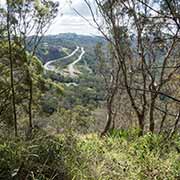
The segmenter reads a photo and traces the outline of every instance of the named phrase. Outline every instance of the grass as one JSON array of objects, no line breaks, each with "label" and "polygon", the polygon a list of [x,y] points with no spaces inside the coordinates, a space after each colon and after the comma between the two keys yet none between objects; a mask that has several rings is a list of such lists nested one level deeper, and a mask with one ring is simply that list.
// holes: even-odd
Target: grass
[{"label": "grass", "polygon": [[12,138],[0,138],[0,179],[11,179],[15,177],[20,179],[24,178],[31,179],[40,179],[45,180],[49,179],[66,180],[147,180],[155,179],[160,180],[169,180],[180,179],[180,155],[176,149],[180,147],[179,136],[175,137],[172,141],[164,142],[163,136],[147,134],[142,137],[137,137],[137,130],[121,131],[112,131],[107,137],[101,138],[96,134],[77,135],[72,133],[53,136],[49,136],[44,132],[36,133],[33,139],[29,141],[24,140],[21,138],[16,139]]},{"label": "grass", "polygon": [[[179,153],[169,143],[163,145],[163,137],[155,135],[148,134],[143,137],[121,136],[117,136],[111,135],[105,138],[101,139],[96,134],[92,134],[87,136],[81,137],[78,144],[79,150],[85,158],[84,162],[84,166],[86,166],[86,170],[82,169],[83,174],[87,175],[81,178],[80,176],[74,179],[101,180],[99,179],[106,180],[142,180],[157,179],[161,180],[179,179],[180,172]],[[77,176],[78,172],[75,172],[76,176]]]}]

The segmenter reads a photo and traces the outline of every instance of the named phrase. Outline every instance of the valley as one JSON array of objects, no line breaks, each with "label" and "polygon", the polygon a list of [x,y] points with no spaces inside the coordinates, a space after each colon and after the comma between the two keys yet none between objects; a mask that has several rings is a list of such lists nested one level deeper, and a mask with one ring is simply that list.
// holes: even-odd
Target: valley
[{"label": "valley", "polygon": [[[57,111],[60,108],[71,109],[77,106],[83,106],[89,109],[89,106],[93,111],[100,106],[101,102],[104,101],[104,83],[102,78],[98,72],[98,63],[95,50],[98,43],[105,44],[103,38],[99,37],[95,37],[87,36],[72,34],[66,33],[68,34],[62,34],[55,36],[46,36],[38,48],[37,55],[43,64],[44,74],[44,78],[50,81],[63,87],[64,91],[64,95],[61,99],[61,101],[57,109],[58,100],[55,100],[51,94],[47,94],[42,106],[45,113],[50,114]],[[101,126],[97,128],[103,128],[101,124]],[[92,116],[95,118],[95,115]]]},{"label": "valley", "polygon": [[0,0],[0,149],[0,180],[149,180],[180,180],[180,40],[180,0],[145,1],[135,0],[128,1],[110,0],[77,0]]},{"label": "valley", "polygon": [[[49,71],[53,71],[55,73],[61,74],[62,76],[66,76],[75,77],[82,73],[76,68],[75,67],[75,66],[78,62],[82,60],[82,58],[85,53],[85,51],[83,47],[80,48],[78,45],[75,50],[70,54],[64,57],[57,59],[49,61],[45,64],[44,65],[44,69]],[[77,54],[80,53],[78,58],[73,61],[75,55]],[[79,52],[79,48],[80,50],[82,52]],[[71,61],[72,59],[72,63]]]}]

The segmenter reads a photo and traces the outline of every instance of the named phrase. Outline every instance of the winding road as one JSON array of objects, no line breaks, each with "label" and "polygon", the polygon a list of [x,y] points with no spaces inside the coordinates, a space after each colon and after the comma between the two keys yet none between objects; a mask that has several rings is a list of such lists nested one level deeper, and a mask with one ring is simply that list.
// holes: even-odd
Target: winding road
[{"label": "winding road", "polygon": [[78,70],[74,68],[74,65],[78,63],[82,58],[85,53],[85,51],[83,47],[81,47],[81,53],[78,59],[73,62],[74,63],[69,64],[67,68],[68,68],[69,73],[70,77],[75,77],[78,72],[80,75],[80,71],[78,71]]},{"label": "winding road", "polygon": [[[56,69],[54,65],[52,65],[53,63],[63,60],[65,60],[72,57],[74,55],[75,55],[80,48],[78,45],[75,50],[70,54],[69,55],[62,58],[57,59],[53,60],[52,60],[48,62],[44,65],[44,69],[47,70],[54,71],[56,73],[62,73],[62,71],[60,71],[57,69]],[[80,70],[79,72],[78,70],[74,68],[75,64],[77,64],[82,58],[85,53],[85,51],[83,47],[81,47],[81,53],[78,58],[78,59],[73,62],[67,66],[67,70],[70,77],[74,77],[78,75],[76,74],[80,74]]]},{"label": "winding road", "polygon": [[75,50],[70,54],[67,56],[57,59],[49,61],[45,64],[44,63],[44,68],[47,70],[55,71],[56,70],[54,66],[52,65],[51,64],[59,61],[67,59],[71,57],[78,51],[80,47],[78,45]]}]

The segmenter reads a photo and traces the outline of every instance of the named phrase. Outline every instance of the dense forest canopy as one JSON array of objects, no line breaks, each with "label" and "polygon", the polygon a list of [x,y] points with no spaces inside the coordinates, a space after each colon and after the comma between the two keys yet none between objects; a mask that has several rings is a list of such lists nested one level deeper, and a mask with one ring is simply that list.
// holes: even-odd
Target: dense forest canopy
[{"label": "dense forest canopy", "polygon": [[61,1],[47,0],[8,0],[0,2],[0,179],[7,180],[15,179],[20,180],[28,179],[49,180],[55,179],[60,180],[113,180],[136,179],[141,180],[148,179],[180,179],[180,166],[179,161],[180,145],[179,141],[180,135],[180,49],[180,0],[79,0],[75,2],[87,10],[86,14],[72,7],[74,1],[68,3],[69,7],[74,13],[99,31],[100,35],[83,35],[65,32],[60,34],[48,35],[48,31],[54,22],[59,20],[62,9],[66,8]]}]

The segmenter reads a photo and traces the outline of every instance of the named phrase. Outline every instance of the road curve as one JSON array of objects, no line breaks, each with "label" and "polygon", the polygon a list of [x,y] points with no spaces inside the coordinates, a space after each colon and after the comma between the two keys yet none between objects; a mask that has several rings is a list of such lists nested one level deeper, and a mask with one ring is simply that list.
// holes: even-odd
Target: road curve
[{"label": "road curve", "polygon": [[82,58],[85,53],[85,51],[83,47],[81,47],[81,53],[78,59],[73,62],[67,66],[68,72],[69,70],[69,74],[71,77],[75,77],[77,75],[74,73],[81,73],[79,71],[74,68],[74,65],[78,63]]},{"label": "road curve", "polygon": [[67,59],[71,57],[78,51],[80,47],[78,45],[75,50],[70,54],[68,56],[62,57],[62,58],[49,61],[45,64],[44,65],[44,69],[47,70],[55,71],[56,73],[56,68],[52,65],[51,64],[58,61]]}]

